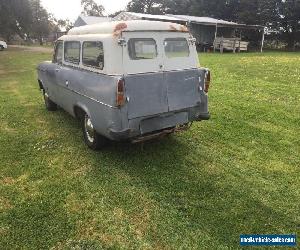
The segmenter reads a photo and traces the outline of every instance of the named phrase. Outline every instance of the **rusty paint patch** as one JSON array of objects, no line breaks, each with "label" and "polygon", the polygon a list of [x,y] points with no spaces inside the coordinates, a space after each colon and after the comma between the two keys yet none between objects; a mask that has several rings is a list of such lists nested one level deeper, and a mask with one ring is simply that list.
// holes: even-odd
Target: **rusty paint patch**
[{"label": "rusty paint patch", "polygon": [[123,30],[124,30],[128,27],[126,23],[120,23],[116,25],[113,33],[114,36],[117,37],[120,35]]},{"label": "rusty paint patch", "polygon": [[180,27],[180,31],[183,32],[188,32],[188,28],[186,26],[182,25]]},{"label": "rusty paint patch", "polygon": [[177,31],[177,28],[173,25],[172,24],[169,26],[170,30],[175,31]]}]

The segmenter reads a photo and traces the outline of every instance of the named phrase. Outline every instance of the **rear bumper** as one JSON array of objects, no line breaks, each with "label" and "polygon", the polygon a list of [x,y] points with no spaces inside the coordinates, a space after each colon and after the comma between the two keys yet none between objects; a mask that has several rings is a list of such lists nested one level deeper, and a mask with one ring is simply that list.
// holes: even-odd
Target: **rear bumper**
[{"label": "rear bumper", "polygon": [[202,113],[204,114],[200,114],[196,116],[196,121],[209,120],[211,117],[210,113]]},{"label": "rear bumper", "polygon": [[111,137],[115,140],[117,141],[128,140],[132,143],[139,143],[149,141],[154,139],[161,138],[174,133],[177,132],[185,131],[189,129],[189,127],[188,125],[184,125],[182,126],[166,129],[164,129],[159,131],[155,131],[151,133],[145,135],[141,135],[137,137],[130,138],[130,129],[118,132],[114,131],[111,130],[110,133]]},{"label": "rear bumper", "polygon": [[126,129],[125,129],[121,131],[117,131],[113,129],[109,129],[109,134],[112,139],[118,141],[125,140],[129,139],[132,131],[132,130],[128,128]]},{"label": "rear bumper", "polygon": [[[190,116],[187,111],[173,114],[174,118],[172,118],[170,123],[164,122],[171,116],[162,115],[140,119],[132,123],[128,122],[130,127],[120,131],[112,129],[109,129],[109,135],[112,140],[119,141],[131,140],[133,142],[138,142],[150,140],[159,137],[176,132],[189,129],[185,125],[195,121],[210,120],[210,113],[206,113],[194,114]],[[184,114],[186,114],[186,120],[179,119]],[[146,129],[144,124],[146,121]]]}]

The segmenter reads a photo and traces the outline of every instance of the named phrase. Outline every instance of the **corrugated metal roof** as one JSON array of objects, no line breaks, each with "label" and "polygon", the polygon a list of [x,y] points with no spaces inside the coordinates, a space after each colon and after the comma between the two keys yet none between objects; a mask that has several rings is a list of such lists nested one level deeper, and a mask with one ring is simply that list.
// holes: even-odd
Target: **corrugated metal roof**
[{"label": "corrugated metal roof", "polygon": [[104,17],[88,16],[80,15],[79,17],[88,25],[96,24],[99,23],[103,22],[107,22],[111,20],[112,19],[108,17]]},{"label": "corrugated metal roof", "polygon": [[164,15],[154,15],[141,13],[127,12],[122,12],[116,16],[113,20],[132,20],[145,19],[149,19],[166,21],[175,22],[179,22],[183,20],[175,17]]},{"label": "corrugated metal roof", "polygon": [[219,19],[217,19],[209,17],[200,17],[196,16],[180,15],[172,15],[171,14],[167,15],[167,16],[176,18],[184,20],[188,22],[204,23],[211,24],[215,24],[232,25],[239,25],[238,23],[227,21]]},{"label": "corrugated metal roof", "polygon": [[234,22],[208,17],[189,16],[187,15],[174,15],[170,14],[164,15],[154,15],[141,13],[127,12],[121,12],[120,14],[116,16],[113,20],[139,20],[143,19],[150,20],[157,20],[183,23],[187,23],[189,22],[201,24],[206,25],[215,25],[217,24],[221,26],[233,27],[250,28],[261,29],[265,27],[257,25],[253,25],[239,24]]},{"label": "corrugated metal roof", "polygon": [[236,23],[223,20],[207,17],[202,17],[183,15],[174,15],[170,14],[164,15],[154,15],[141,13],[127,12],[121,12],[119,15],[114,18],[114,20],[125,20],[127,16],[127,20],[138,19],[146,19],[163,20],[177,22],[194,22],[201,23],[214,24],[234,25],[239,25]]}]

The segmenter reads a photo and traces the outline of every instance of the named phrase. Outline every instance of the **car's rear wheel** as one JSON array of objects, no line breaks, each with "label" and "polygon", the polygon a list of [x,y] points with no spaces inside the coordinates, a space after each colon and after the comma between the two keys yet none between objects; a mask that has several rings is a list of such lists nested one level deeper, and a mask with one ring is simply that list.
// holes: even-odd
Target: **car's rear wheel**
[{"label": "car's rear wheel", "polygon": [[56,111],[58,107],[57,108],[57,104],[52,101],[49,97],[48,93],[45,91],[43,91],[44,100],[46,109],[49,111]]},{"label": "car's rear wheel", "polygon": [[108,142],[108,139],[100,135],[95,131],[94,126],[90,117],[86,114],[84,114],[84,116],[82,120],[82,127],[84,136],[84,140],[88,147],[92,149],[93,150],[99,150],[106,146]]},{"label": "car's rear wheel", "polygon": [[0,46],[0,51],[3,51],[4,49],[4,48],[1,44]]}]

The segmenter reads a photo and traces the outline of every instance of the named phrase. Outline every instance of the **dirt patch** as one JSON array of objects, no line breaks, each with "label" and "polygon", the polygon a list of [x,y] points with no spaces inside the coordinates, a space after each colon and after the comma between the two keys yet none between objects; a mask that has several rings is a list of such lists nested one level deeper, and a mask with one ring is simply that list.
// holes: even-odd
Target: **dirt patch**
[{"label": "dirt patch", "polygon": [[2,211],[2,212],[13,208],[12,204],[11,204],[10,200],[7,199],[3,197],[0,197],[0,211]]},{"label": "dirt patch", "polygon": [[1,182],[2,185],[12,185],[17,181],[11,177],[6,177],[2,179]]},{"label": "dirt patch", "polygon": [[8,133],[16,133],[17,131],[17,130],[11,127],[8,123],[8,122],[5,121],[1,121],[0,130],[1,131]]}]

